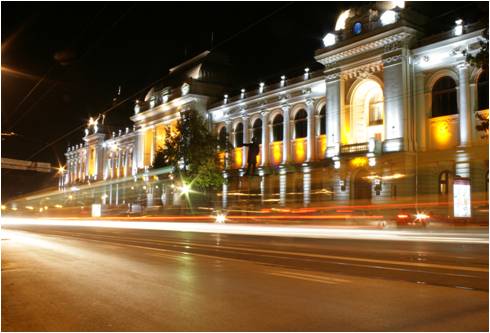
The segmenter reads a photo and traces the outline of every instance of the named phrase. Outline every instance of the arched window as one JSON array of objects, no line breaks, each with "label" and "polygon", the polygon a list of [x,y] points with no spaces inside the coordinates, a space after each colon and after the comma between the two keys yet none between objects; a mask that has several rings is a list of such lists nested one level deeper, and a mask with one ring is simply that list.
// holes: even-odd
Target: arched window
[{"label": "arched window", "polygon": [[235,147],[238,148],[243,146],[243,125],[242,123],[238,123],[235,128]]},{"label": "arched window", "polygon": [[439,188],[438,190],[440,195],[447,195],[449,192],[449,171],[444,171],[440,173],[439,178]]},{"label": "arched window", "polygon": [[220,150],[224,150],[226,147],[227,137],[226,128],[224,125],[220,130],[219,132],[218,139],[219,148]]},{"label": "arched window", "polygon": [[488,71],[484,70],[480,75],[478,79],[478,111],[483,110],[485,110],[489,108],[489,88],[488,75]]},{"label": "arched window", "polygon": [[307,114],[305,110],[302,109],[295,113],[295,138],[303,138],[307,136]]},{"label": "arched window", "polygon": [[377,95],[373,95],[369,100],[369,126],[382,125],[383,123],[383,103],[382,96]]},{"label": "arched window", "polygon": [[319,115],[320,129],[320,135],[326,134],[326,108],[327,107],[323,106],[320,111]]},{"label": "arched window", "polygon": [[258,118],[258,119],[255,120],[252,127],[253,128],[253,132],[252,139],[253,137],[257,138],[258,143],[261,144],[262,142],[262,120]]},{"label": "arched window", "polygon": [[432,89],[432,117],[436,117],[455,114],[458,114],[457,99],[456,84],[454,80],[447,76],[439,79],[434,85]]},{"label": "arched window", "polygon": [[283,139],[283,116],[279,114],[275,116],[272,123],[272,127],[273,141],[282,141]]}]

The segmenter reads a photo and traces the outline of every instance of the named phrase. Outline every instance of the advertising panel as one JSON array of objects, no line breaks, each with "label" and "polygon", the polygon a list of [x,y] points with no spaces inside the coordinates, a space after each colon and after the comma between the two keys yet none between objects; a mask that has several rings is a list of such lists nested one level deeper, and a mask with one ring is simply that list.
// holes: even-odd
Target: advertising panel
[{"label": "advertising panel", "polygon": [[469,179],[459,178],[461,179],[455,179],[454,182],[453,192],[454,196],[454,217],[459,218],[467,218],[471,217],[471,192],[470,183]]}]

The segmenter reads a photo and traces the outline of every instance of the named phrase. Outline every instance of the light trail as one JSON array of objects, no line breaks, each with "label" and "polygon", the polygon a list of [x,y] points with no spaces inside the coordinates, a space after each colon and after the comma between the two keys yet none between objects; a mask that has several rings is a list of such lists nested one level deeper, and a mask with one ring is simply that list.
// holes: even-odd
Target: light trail
[{"label": "light trail", "polygon": [[312,238],[379,240],[400,241],[444,242],[455,243],[465,243],[488,244],[488,231],[479,233],[461,232],[439,232],[407,230],[351,229],[337,227],[321,226],[257,225],[204,223],[188,222],[183,223],[175,222],[143,222],[110,220],[48,219],[6,218],[2,218],[2,226],[15,225],[71,226],[82,227],[92,227],[170,231],[191,232],[216,233],[263,236],[298,237]]}]

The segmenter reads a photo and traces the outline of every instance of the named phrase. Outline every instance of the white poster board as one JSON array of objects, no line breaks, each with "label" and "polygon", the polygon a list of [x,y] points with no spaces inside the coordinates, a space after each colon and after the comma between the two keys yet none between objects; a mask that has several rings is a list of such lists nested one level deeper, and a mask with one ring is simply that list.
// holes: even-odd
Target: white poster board
[{"label": "white poster board", "polygon": [[101,217],[101,204],[92,204],[92,217]]},{"label": "white poster board", "polygon": [[459,218],[467,218],[471,217],[471,188],[469,179],[455,179],[453,188],[454,202],[454,217]]}]

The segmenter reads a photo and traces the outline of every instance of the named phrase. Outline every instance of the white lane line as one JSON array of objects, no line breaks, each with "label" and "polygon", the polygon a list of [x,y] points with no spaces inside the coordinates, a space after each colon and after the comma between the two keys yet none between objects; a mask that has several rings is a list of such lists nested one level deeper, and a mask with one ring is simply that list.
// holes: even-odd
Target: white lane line
[{"label": "white lane line", "polygon": [[328,281],[332,283],[350,283],[351,281],[346,279],[336,278],[329,276],[325,274],[319,274],[315,272],[304,272],[288,270],[281,270],[273,273],[278,274],[280,274],[292,276],[296,276],[306,278],[323,280]]},{"label": "white lane line", "polygon": [[337,284],[336,282],[320,279],[315,278],[311,278],[300,276],[287,274],[279,273],[268,272],[267,274],[275,276],[283,277],[288,278],[303,280],[307,281],[320,283],[325,284],[333,285]]}]

